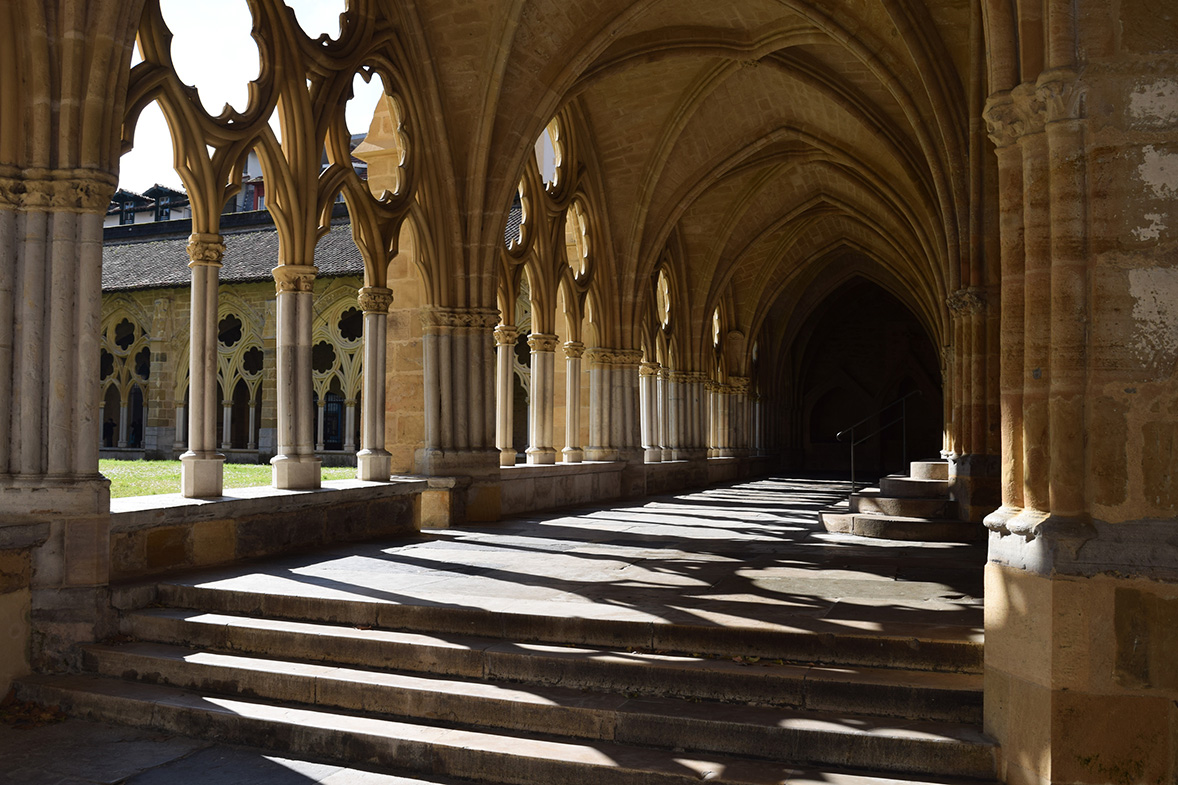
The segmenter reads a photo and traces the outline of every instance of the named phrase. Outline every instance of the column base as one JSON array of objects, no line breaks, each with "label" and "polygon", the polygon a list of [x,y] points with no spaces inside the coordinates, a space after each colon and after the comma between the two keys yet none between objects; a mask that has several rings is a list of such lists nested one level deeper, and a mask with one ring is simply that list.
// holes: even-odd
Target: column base
[{"label": "column base", "polygon": [[646,463],[657,463],[662,462],[662,452],[661,448],[645,448],[644,453],[644,459]]},{"label": "column base", "polygon": [[515,448],[509,449],[500,449],[499,465],[502,467],[505,466],[515,466],[517,459],[517,454]]},{"label": "column base", "polygon": [[526,451],[526,460],[529,465],[554,465],[556,462],[556,451],[551,448],[528,448]]},{"label": "column base", "polygon": [[579,463],[584,461],[584,451],[579,448],[564,448],[562,451],[562,461],[565,463]]},{"label": "column base", "polygon": [[181,495],[187,498],[215,498],[223,496],[223,466],[226,456],[213,452],[187,452],[180,456],[181,466]]},{"label": "column base", "polygon": [[383,482],[389,482],[391,475],[391,454],[383,450],[362,450],[357,455],[357,479],[364,481]]},{"label": "column base", "polygon": [[310,456],[277,456],[271,460],[273,481],[273,487],[280,489],[303,490],[312,490],[321,488],[321,460]]}]

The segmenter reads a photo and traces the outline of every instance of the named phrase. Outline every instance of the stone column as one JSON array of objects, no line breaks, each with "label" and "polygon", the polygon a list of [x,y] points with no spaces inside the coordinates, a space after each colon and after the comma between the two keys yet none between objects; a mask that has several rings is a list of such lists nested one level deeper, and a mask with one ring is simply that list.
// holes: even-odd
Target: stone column
[{"label": "stone column", "polygon": [[218,276],[225,248],[218,234],[192,234],[187,246],[192,278],[190,317],[190,379],[188,416],[188,449],[181,457],[181,495],[192,498],[209,498],[222,496],[224,455],[216,453],[217,351]]},{"label": "stone column", "polygon": [[274,487],[284,489],[315,489],[321,487],[321,462],[314,454],[315,418],[316,411],[313,407],[311,352],[313,289],[317,268],[312,265],[281,265],[273,270],[277,294],[276,371],[278,388],[277,405],[278,410],[277,453],[271,460]]},{"label": "stone column", "polygon": [[668,457],[672,460],[680,460],[684,459],[683,427],[685,420],[683,393],[683,373],[675,371],[667,371],[664,376],[665,380],[667,407],[667,437],[663,448],[671,453]]},{"label": "stone column", "polygon": [[585,351],[585,359],[589,364],[590,388],[589,413],[589,444],[584,451],[587,460],[606,461],[616,460],[616,451],[609,449],[610,411],[610,356],[607,350],[592,348]]},{"label": "stone column", "polygon": [[256,400],[249,400],[249,404],[248,426],[249,430],[247,444],[247,449],[252,450],[257,450],[257,426],[256,415],[257,409],[256,404]]},{"label": "stone column", "polygon": [[668,369],[660,366],[656,383],[656,428],[655,433],[660,455],[659,460],[663,461],[672,460],[669,448],[669,398]]},{"label": "stone column", "polygon": [[352,453],[355,449],[355,427],[356,403],[355,399],[347,399],[345,402],[345,422],[344,426],[345,430],[343,446],[344,451]]},{"label": "stone column", "polygon": [[494,331],[496,350],[496,420],[496,445],[500,454],[499,462],[501,466],[515,466],[517,455],[513,438],[514,374],[514,352],[519,331],[512,325],[499,324]]},{"label": "stone column", "polygon": [[227,450],[231,449],[232,405],[232,400],[226,400],[222,402],[222,435],[221,450]]},{"label": "stone column", "polygon": [[553,443],[555,347],[559,336],[548,334],[533,334],[529,336],[528,344],[531,349],[531,417],[529,425],[529,446],[526,451],[528,463],[538,465],[555,464],[556,452]]},{"label": "stone column", "polygon": [[[357,298],[364,318],[364,370],[361,422],[361,449],[357,456],[357,478],[361,480],[387,482],[391,474],[391,454],[385,449],[387,346],[388,312],[393,300],[392,290],[380,287],[362,287]],[[350,425],[349,434],[354,432]]]},{"label": "stone column", "polygon": [[566,443],[562,452],[564,463],[578,463],[584,460],[584,451],[580,443],[581,413],[581,369],[584,346],[581,342],[566,342],[564,346],[566,361],[566,405],[565,409],[566,423]]},{"label": "stone column", "polygon": [[183,451],[185,442],[184,424],[186,420],[186,407],[181,403],[177,403],[175,410],[175,437],[173,443],[173,451],[178,452]]},{"label": "stone column", "polygon": [[120,448],[125,448],[129,446],[128,437],[129,423],[130,419],[129,412],[129,403],[125,398],[120,400],[120,417],[118,438],[117,445]]},{"label": "stone column", "polygon": [[325,418],[325,400],[319,400],[315,408],[316,424],[315,448],[317,452],[325,449],[324,444]]},{"label": "stone column", "polygon": [[729,378],[730,396],[733,419],[732,440],[730,446],[733,455],[740,457],[747,457],[751,454],[750,421],[749,379],[745,377],[734,377]]},{"label": "stone column", "polygon": [[660,365],[653,362],[643,362],[640,366],[640,403],[642,415],[642,443],[647,463],[661,462],[662,458],[661,445],[658,434],[659,417],[658,392]]}]

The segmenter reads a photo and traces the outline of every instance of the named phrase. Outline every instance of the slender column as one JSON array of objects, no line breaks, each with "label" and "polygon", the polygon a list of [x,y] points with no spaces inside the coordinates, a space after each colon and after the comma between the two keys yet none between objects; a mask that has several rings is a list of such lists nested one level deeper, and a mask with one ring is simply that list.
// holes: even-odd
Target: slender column
[{"label": "slender column", "polygon": [[750,443],[750,427],[751,417],[749,391],[749,379],[745,377],[729,377],[731,406],[733,413],[733,419],[732,440],[730,446],[733,454],[739,457],[746,457],[751,454]]},{"label": "slender column", "polygon": [[117,446],[121,448],[128,448],[129,410],[129,403],[125,400],[120,401],[120,415],[119,430]]},{"label": "slender column", "polygon": [[566,406],[565,410],[566,422],[566,442],[563,452],[563,461],[567,463],[577,463],[583,461],[584,453],[580,441],[581,403],[581,369],[584,346],[581,342],[566,342],[564,346],[566,361]]},{"label": "slender column", "polygon": [[248,425],[249,433],[248,431],[247,449],[252,450],[257,450],[257,429],[256,414],[257,412],[256,401],[252,400],[249,403]]},{"label": "slender column", "polygon": [[187,247],[192,277],[190,317],[190,383],[188,417],[188,449],[181,457],[181,494],[186,497],[204,498],[222,496],[224,456],[215,451],[217,388],[217,315],[218,277],[225,248],[218,234],[192,234]]},{"label": "slender column", "polygon": [[668,394],[667,369],[660,366],[656,381],[656,399],[655,404],[656,412],[655,433],[656,443],[660,454],[659,461],[671,460],[671,456],[669,448],[668,407]]},{"label": "slender column", "polygon": [[658,435],[658,423],[659,419],[658,402],[659,363],[643,362],[640,366],[640,404],[642,415],[642,442],[646,462],[654,463],[662,461],[662,452]]},{"label": "slender column", "polygon": [[643,463],[640,398],[640,366],[642,355],[641,350],[614,350],[611,357],[611,447],[617,451],[618,457],[632,463]]},{"label": "slender column", "polygon": [[317,403],[316,410],[316,429],[315,450],[320,451],[325,450],[324,443],[325,417],[325,401],[321,400]]},{"label": "slender column", "polygon": [[[181,403],[177,403],[175,410],[175,435],[173,445],[173,451],[179,451],[183,450],[184,444],[184,424],[186,421],[186,407]],[[100,422],[104,419],[100,415]]]},{"label": "slender column", "polygon": [[277,331],[276,336],[277,412],[277,454],[271,459],[274,487],[285,489],[312,489],[321,487],[321,461],[314,456],[315,410],[312,405],[311,329],[312,325],[313,285],[317,269],[312,265],[281,265],[273,270],[276,286]]},{"label": "slender column", "polygon": [[683,446],[683,432],[682,428],[684,421],[682,372],[668,371],[665,375],[668,431],[665,445],[670,451],[670,460],[684,460]]},{"label": "slender column", "polygon": [[553,445],[554,393],[554,378],[555,350],[558,338],[555,334],[533,334],[529,336],[528,344],[531,349],[531,412],[529,446],[526,451],[528,463],[537,465],[554,464],[556,453]]},{"label": "slender column", "polygon": [[[393,300],[392,290],[381,287],[364,287],[359,292],[358,301],[364,317],[364,370],[361,421],[361,449],[357,456],[357,478],[361,480],[387,482],[391,474],[391,454],[385,449],[386,411],[387,336],[388,312]],[[349,434],[355,430],[350,427]]]},{"label": "slender column", "polygon": [[231,446],[232,406],[232,401],[227,400],[222,402],[222,435],[221,450],[229,450]]},{"label": "slender column", "polygon": [[104,403],[99,406],[98,413],[98,436],[100,443],[104,440],[103,427],[105,420],[105,405]]},{"label": "slender column", "polygon": [[496,446],[500,453],[500,466],[515,466],[517,455],[513,439],[514,381],[514,350],[519,331],[512,325],[501,325],[495,327],[494,334],[496,349]]},{"label": "slender column", "polygon": [[344,451],[349,452],[355,451],[355,429],[356,401],[352,399],[345,400],[345,430],[343,446]]}]

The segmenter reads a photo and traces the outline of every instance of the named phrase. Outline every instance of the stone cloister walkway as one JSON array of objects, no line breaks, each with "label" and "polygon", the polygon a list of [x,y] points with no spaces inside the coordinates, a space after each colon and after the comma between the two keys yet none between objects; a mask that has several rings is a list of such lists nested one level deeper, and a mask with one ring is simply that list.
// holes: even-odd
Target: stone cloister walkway
[{"label": "stone cloister walkway", "polygon": [[[982,639],[982,546],[869,540],[825,532],[815,512],[846,494],[844,484],[820,480],[770,479],[602,507],[585,507],[487,525],[432,531],[404,541],[355,545],[325,553],[290,557],[167,578],[168,583],[289,598],[295,609],[300,598],[420,605],[579,620],[624,620],[698,628],[701,637],[753,635],[760,629],[857,634],[977,644]],[[154,732],[71,719],[63,724],[22,731],[0,725],[0,783],[127,783],[131,785],[250,782],[265,785],[443,783],[441,779],[407,779]]]}]

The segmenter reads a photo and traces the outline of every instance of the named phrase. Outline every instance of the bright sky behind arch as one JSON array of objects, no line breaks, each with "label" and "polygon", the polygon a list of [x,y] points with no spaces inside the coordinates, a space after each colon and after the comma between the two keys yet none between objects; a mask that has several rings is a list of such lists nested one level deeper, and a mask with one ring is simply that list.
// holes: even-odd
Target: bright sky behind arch
[{"label": "bright sky behind arch", "polygon": [[[239,110],[244,109],[248,98],[248,85],[259,73],[258,48],[250,34],[252,23],[246,0],[160,0],[164,18],[173,34],[172,57],[181,81],[197,86],[203,106],[212,115],[219,114],[226,103]],[[134,148],[121,159],[120,187],[140,193],[157,183],[181,190],[183,186],[173,167],[173,153],[169,132],[162,112],[154,102],[143,111],[136,127]],[[324,33],[336,38],[339,33],[339,16],[345,9],[345,0],[284,0],[294,11],[303,29],[314,38]],[[358,77],[354,81],[355,98],[348,104],[346,118],[351,133],[366,132],[382,88],[381,80],[375,77],[368,84]],[[141,61],[137,50],[132,59],[132,65]],[[277,135],[277,118],[271,121]]]}]

